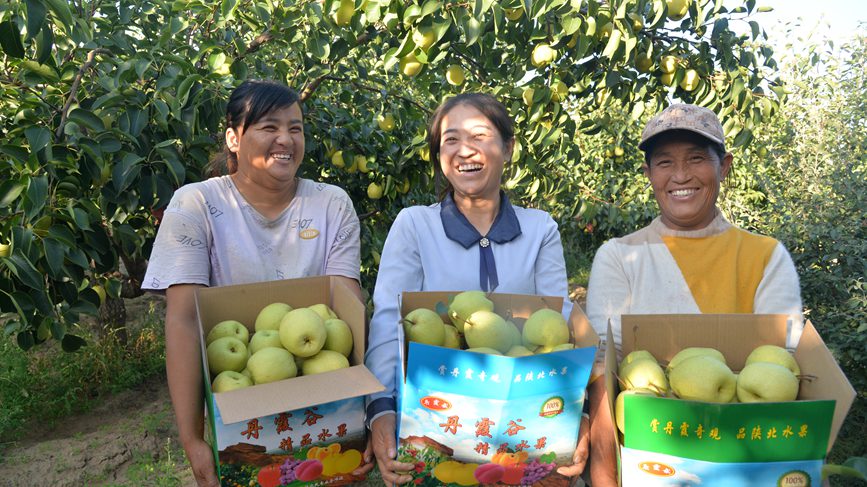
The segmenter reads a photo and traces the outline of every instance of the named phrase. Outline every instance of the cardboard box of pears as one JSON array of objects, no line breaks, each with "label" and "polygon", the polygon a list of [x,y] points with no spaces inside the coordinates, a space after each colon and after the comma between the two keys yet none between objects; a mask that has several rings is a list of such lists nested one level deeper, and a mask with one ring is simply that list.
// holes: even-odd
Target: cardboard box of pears
[{"label": "cardboard box of pears", "polygon": [[811,323],[807,323],[794,355],[785,350],[788,317],[781,315],[623,315],[622,320],[623,360],[618,364],[610,329],[606,357],[606,382],[612,414],[619,431],[622,485],[654,486],[659,485],[821,485],[821,467],[856,394]]},{"label": "cardboard box of pears", "polygon": [[569,485],[569,479],[556,473],[556,467],[570,463],[576,446],[586,388],[599,340],[580,308],[575,305],[568,321],[562,314],[563,298],[468,291],[403,293],[400,306],[402,319],[399,393],[398,456],[401,461],[415,464],[414,483],[421,486],[520,485]]},{"label": "cardboard box of pears", "polygon": [[201,289],[196,294],[207,407],[218,474],[223,485],[260,485],[264,487],[283,485],[342,485],[362,481],[363,477],[351,475],[360,464],[366,440],[364,420],[364,397],[384,388],[363,364],[366,340],[364,304],[343,284],[327,276]]}]

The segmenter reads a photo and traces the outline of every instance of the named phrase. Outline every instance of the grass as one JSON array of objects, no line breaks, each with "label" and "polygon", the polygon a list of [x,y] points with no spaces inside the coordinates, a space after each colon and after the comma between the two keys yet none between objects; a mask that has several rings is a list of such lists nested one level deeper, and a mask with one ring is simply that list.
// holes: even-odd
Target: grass
[{"label": "grass", "polygon": [[[86,411],[95,405],[101,396],[133,388],[148,378],[165,371],[165,354],[162,317],[152,302],[131,331],[128,345],[122,346],[111,336],[98,339],[87,325],[81,325],[74,332],[87,338],[88,345],[75,353],[66,353],[61,350],[56,341],[52,340],[31,351],[25,352],[19,349],[12,338],[6,337],[0,341],[0,407],[0,437],[6,442],[17,440],[35,424],[42,428],[50,428],[69,415]],[[6,443],[0,443],[1,450]]]}]

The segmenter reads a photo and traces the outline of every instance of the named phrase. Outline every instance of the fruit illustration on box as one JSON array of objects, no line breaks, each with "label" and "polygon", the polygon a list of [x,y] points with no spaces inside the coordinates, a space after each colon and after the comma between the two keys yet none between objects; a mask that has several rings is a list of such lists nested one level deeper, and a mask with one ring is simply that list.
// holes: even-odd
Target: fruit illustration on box
[{"label": "fruit illustration on box", "polygon": [[212,390],[218,393],[291,378],[300,375],[310,375],[350,367],[349,357],[354,345],[352,331],[346,322],[338,318],[336,314],[328,305],[321,303],[305,308],[293,308],[288,304],[277,302],[263,307],[257,315],[252,334],[247,326],[236,320],[225,320],[215,325],[206,336],[206,353],[211,374]]}]

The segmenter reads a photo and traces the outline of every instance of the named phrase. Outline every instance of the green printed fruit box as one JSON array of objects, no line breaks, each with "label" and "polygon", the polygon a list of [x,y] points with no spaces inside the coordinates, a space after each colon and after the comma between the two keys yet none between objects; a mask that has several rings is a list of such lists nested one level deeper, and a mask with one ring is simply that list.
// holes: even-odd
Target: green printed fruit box
[{"label": "green printed fruit box", "polygon": [[[619,449],[621,484],[633,486],[701,485],[705,487],[756,485],[820,485],[820,473],[823,462],[855,397],[855,392],[813,326],[808,321],[794,355],[801,368],[801,381],[798,399],[792,402],[723,404],[636,395],[626,396],[624,400],[625,429]],[[783,315],[696,315],[623,315],[622,320],[622,351],[624,355],[636,350],[647,350],[664,366],[680,350],[687,347],[710,347],[722,352],[733,372],[741,370],[749,353],[757,346],[767,344],[786,346],[787,317]],[[606,383],[612,415],[619,385],[613,372],[617,370],[617,359],[610,328],[606,353]]]},{"label": "green printed fruit box", "polygon": [[252,284],[199,289],[195,296],[200,328],[200,340],[204,377],[209,377],[204,338],[215,324],[230,319],[239,321],[249,328],[252,336],[256,316],[263,307],[274,302],[284,302],[295,308],[321,303],[328,305],[351,328],[354,343],[349,368],[218,393],[212,392],[209,381],[205,380],[205,397],[218,475],[223,485],[259,485],[263,487],[286,485],[343,485],[363,481],[365,477],[353,476],[351,472],[360,464],[366,441],[364,418],[364,396],[385,389],[363,364],[366,342],[364,305],[345,285],[330,277],[314,277]]},{"label": "green printed fruit box", "polygon": [[[518,485],[568,486],[571,479],[556,473],[556,467],[570,463],[577,443],[586,386],[597,350],[598,338],[580,308],[575,306],[567,323],[571,326],[574,349],[521,357],[491,355],[416,343],[408,343],[399,331],[402,352],[399,388],[399,422],[398,428],[399,460],[415,464],[414,484],[423,486]],[[513,321],[520,328],[533,311],[543,308],[562,310],[563,299],[538,296],[491,294],[495,312]],[[439,302],[441,314],[454,293],[403,293],[401,304],[402,315],[421,307],[436,310]]]}]

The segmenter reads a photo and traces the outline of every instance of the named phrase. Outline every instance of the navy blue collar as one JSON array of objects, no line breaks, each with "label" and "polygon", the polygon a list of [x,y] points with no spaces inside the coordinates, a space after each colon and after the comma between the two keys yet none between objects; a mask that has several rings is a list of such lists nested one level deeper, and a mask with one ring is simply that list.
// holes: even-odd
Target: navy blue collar
[{"label": "navy blue collar", "polygon": [[[479,242],[483,236],[472,225],[460,211],[454,201],[450,192],[441,203],[441,220],[447,237],[468,249]],[[521,230],[519,222],[513,208],[504,192],[501,189],[499,211],[486,237],[491,241],[500,244],[508,242],[521,235]]]}]

